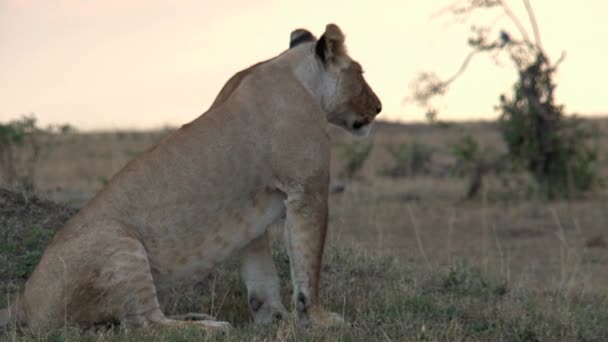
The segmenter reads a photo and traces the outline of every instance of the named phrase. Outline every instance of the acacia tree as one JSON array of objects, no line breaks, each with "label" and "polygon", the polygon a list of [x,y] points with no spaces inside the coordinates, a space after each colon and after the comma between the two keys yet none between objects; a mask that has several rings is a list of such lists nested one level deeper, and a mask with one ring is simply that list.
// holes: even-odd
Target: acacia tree
[{"label": "acacia tree", "polygon": [[591,133],[576,116],[565,116],[563,106],[555,103],[554,98],[555,83],[554,76],[558,67],[565,57],[563,52],[555,62],[551,61],[542,44],[541,36],[533,10],[528,0],[522,0],[524,5],[533,34],[533,39],[519,19],[510,8],[505,0],[459,0],[445,10],[457,17],[468,16],[477,11],[501,10],[511,21],[517,30],[516,35],[503,29],[491,39],[492,31],[490,27],[472,27],[472,36],[467,40],[471,50],[455,74],[445,80],[430,72],[420,73],[411,86],[412,90],[411,100],[426,108],[428,119],[436,119],[437,111],[432,104],[433,98],[444,95],[452,84],[467,68],[473,57],[478,54],[489,54],[495,57],[500,54],[508,55],[519,77],[511,95],[500,94],[498,124],[507,147],[507,154],[502,158],[528,171],[536,182],[541,193],[548,198],[568,197],[589,189],[599,181],[594,167],[597,159],[596,148],[590,144]]}]

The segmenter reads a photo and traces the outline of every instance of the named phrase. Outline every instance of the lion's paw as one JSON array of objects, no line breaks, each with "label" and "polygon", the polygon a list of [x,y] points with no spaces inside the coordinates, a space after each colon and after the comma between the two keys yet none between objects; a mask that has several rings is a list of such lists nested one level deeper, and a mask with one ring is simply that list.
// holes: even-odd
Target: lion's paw
[{"label": "lion's paw", "polygon": [[290,316],[288,312],[281,303],[272,304],[268,303],[264,303],[259,309],[253,313],[254,319],[255,324],[260,325],[270,324],[276,322],[284,320],[288,320]]}]

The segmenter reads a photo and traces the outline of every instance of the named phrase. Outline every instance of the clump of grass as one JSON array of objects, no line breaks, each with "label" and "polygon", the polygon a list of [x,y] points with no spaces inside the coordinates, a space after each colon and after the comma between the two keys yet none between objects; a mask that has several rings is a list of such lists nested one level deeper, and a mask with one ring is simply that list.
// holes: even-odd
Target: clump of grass
[{"label": "clump of grass", "polygon": [[[444,293],[450,293],[463,296],[484,296],[489,299],[494,297],[499,298],[507,293],[507,282],[503,279],[491,277],[482,273],[481,269],[465,263],[457,266],[450,267],[445,274],[440,274],[438,279],[434,279],[436,291]],[[431,284],[429,287],[434,288]]]}]

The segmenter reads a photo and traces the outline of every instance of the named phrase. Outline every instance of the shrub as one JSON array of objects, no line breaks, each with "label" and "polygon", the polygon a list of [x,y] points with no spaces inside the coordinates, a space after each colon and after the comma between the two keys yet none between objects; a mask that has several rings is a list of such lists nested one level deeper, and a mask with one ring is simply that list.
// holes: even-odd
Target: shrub
[{"label": "shrub", "polygon": [[32,114],[4,123],[0,123],[0,185],[11,188],[15,188],[26,191],[32,192],[35,187],[35,175],[38,161],[51,149],[54,141],[53,136],[57,134],[72,134],[77,131],[73,126],[66,124],[53,126],[49,126],[44,129],[38,126],[36,117]]},{"label": "shrub", "polygon": [[363,166],[365,162],[368,158],[373,147],[373,142],[354,142],[350,144],[344,144],[342,147],[342,154],[345,161],[344,165],[341,172],[340,171],[340,176],[346,178],[352,178]]},{"label": "shrub", "polygon": [[[35,165],[41,153],[41,145],[37,139],[37,133],[40,131],[36,124],[36,120],[34,116],[25,116],[20,119],[11,121],[5,124],[0,123],[0,178],[4,184],[10,187],[16,186],[24,188],[26,190],[33,190],[34,186],[34,181]],[[30,149],[29,153],[26,155],[22,153],[24,149]]]},{"label": "shrub", "polygon": [[575,117],[566,117],[563,112],[563,106],[554,104],[553,91],[556,86],[553,81],[554,68],[547,61],[542,53],[538,53],[536,58],[530,65],[520,67],[519,80],[514,86],[512,99],[501,95],[499,108],[500,112],[499,126],[508,149],[508,155],[512,162],[520,165],[530,173],[538,185],[541,194],[550,199],[561,197],[570,197],[589,190],[594,185],[600,183],[596,168],[598,157],[597,148],[589,142],[594,135],[590,129],[584,126],[582,121]]},{"label": "shrub", "polygon": [[403,143],[396,145],[386,145],[385,147],[393,159],[393,165],[386,169],[382,173],[383,175],[396,178],[403,177],[411,177],[417,175],[428,173],[432,158],[433,150],[428,146],[415,142],[411,143]]}]

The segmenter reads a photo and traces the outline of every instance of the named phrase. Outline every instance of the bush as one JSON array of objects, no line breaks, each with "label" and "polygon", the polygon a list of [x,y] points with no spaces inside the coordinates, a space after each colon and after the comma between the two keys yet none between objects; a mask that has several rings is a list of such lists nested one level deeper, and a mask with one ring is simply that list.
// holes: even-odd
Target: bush
[{"label": "bush", "polygon": [[556,86],[553,81],[554,68],[547,61],[543,54],[539,53],[534,61],[529,65],[520,67],[519,80],[515,85],[512,98],[501,95],[499,109],[500,113],[499,126],[508,149],[508,156],[511,161],[527,170],[536,182],[542,195],[549,199],[561,197],[571,197],[591,189],[593,185],[600,183],[596,168],[598,157],[597,148],[589,142],[595,136],[590,129],[584,126],[582,121],[575,117],[566,117],[563,112],[563,106],[554,104],[553,91]]},{"label": "bush", "polygon": [[428,173],[432,158],[433,150],[428,146],[415,142],[411,143],[403,143],[396,145],[386,145],[385,147],[393,159],[393,165],[382,172],[383,175],[395,178],[404,177],[410,177],[422,174]]},{"label": "bush", "polygon": [[479,163],[481,158],[480,155],[480,150],[478,142],[469,133],[460,139],[450,144],[449,149],[450,153],[455,160],[455,164],[452,166],[451,173],[456,176],[460,177],[468,175]]},{"label": "bush", "polygon": [[38,162],[43,156],[52,147],[53,135],[60,134],[73,134],[76,130],[73,126],[66,124],[54,126],[50,126],[44,129],[38,126],[36,117],[32,114],[6,123],[0,123],[0,185],[11,188],[32,192],[35,187],[35,175]]},{"label": "bush", "polygon": [[345,160],[345,162],[341,172],[340,171],[340,176],[346,178],[352,178],[363,166],[365,162],[368,158],[373,147],[373,142],[354,142],[350,144],[344,144],[342,147],[342,154]]},{"label": "bush", "polygon": [[[41,150],[41,146],[36,136],[39,130],[36,124],[36,120],[34,116],[25,116],[20,119],[9,122],[5,124],[0,123],[0,178],[4,184],[10,187],[20,187],[26,190],[33,190],[34,186],[34,182],[35,164],[40,155]],[[21,152],[26,148],[30,149],[30,153],[26,156]]]},{"label": "bush", "polygon": [[482,155],[482,153],[478,143],[471,135],[467,134],[462,138],[451,145],[450,151],[455,160],[455,163],[452,168],[451,173],[459,177],[468,176],[469,180],[467,187],[466,199],[470,199],[476,196],[483,185],[483,181],[484,177],[491,167],[486,159]]}]

